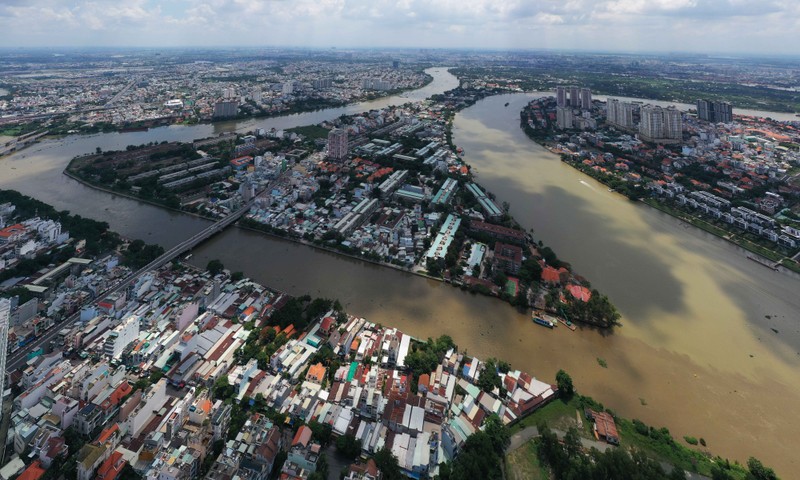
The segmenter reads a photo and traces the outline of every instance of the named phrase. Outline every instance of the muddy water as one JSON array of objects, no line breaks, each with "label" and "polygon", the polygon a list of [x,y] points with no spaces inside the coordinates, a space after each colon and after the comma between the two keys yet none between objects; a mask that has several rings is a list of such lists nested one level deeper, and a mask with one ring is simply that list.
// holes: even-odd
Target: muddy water
[{"label": "muddy water", "polygon": [[[479,182],[511,205],[511,214],[592,281],[593,285],[610,296],[623,315],[623,327],[601,342],[595,333],[580,332],[585,347],[557,354],[562,364],[576,363],[574,356],[580,357],[574,376],[578,385],[626,415],[668,426],[675,434],[704,437],[715,452],[743,460],[754,454],[779,468],[785,475],[798,467],[792,452],[798,445],[799,417],[794,413],[800,396],[800,282],[797,275],[774,272],[746,258],[742,250],[641,204],[633,203],[559,161],[557,157],[527,139],[519,128],[519,112],[530,96],[514,95],[487,99],[457,116],[453,141],[466,150],[466,161],[473,165]],[[599,368],[594,356],[604,357],[609,369]]]},{"label": "muddy water", "polygon": [[[437,282],[243,230],[231,229],[195,250],[192,262],[203,266],[213,257],[265,284],[295,294],[307,293],[341,300],[351,312],[422,338],[448,333],[472,355],[500,357],[549,382],[560,367],[571,373],[582,392],[596,397],[625,416],[668,427],[677,436],[704,437],[715,453],[745,461],[749,455],[758,456],[788,479],[799,466],[794,457],[800,423],[796,407],[800,402],[800,331],[798,327],[800,282],[796,276],[773,272],[745,258],[743,251],[660,213],[613,194],[528,140],[518,128],[518,114],[528,97],[516,95],[488,99],[456,116],[454,141],[466,149],[466,160],[475,166],[479,181],[511,205],[512,213],[611,298],[624,315],[624,326],[611,335],[591,330],[545,330],[500,301],[472,295]],[[112,228],[128,236],[172,246],[207,222],[87,188],[60,174],[71,157],[77,154],[152,141],[193,139],[226,129],[250,127],[232,124],[227,126],[173,127],[141,132],[78,137],[46,142],[0,161],[0,187],[17,189],[64,209],[109,222]],[[341,115],[338,110],[264,120],[258,126],[282,128]],[[445,74],[436,75],[439,87],[455,82]],[[597,357],[605,359],[608,369],[598,366]]]}]

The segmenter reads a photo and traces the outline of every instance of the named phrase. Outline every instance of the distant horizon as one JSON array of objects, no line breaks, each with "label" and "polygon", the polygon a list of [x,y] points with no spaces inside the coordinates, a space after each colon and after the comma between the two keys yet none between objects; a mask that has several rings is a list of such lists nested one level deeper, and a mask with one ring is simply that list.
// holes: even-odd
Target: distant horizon
[{"label": "distant horizon", "polygon": [[403,48],[488,50],[492,51],[543,50],[645,54],[683,53],[772,56],[798,55],[795,45],[800,45],[800,3],[786,0],[569,0],[541,0],[535,3],[525,0],[313,0],[206,0],[186,1],[164,0],[129,0],[123,4],[108,0],[3,0],[0,4],[0,37],[5,48],[79,48],[103,45],[136,48],[234,48],[241,46],[264,48],[281,45],[309,48]]},{"label": "distant horizon", "polygon": [[328,46],[280,45],[268,45],[150,45],[67,45],[6,46],[0,45],[0,52],[49,51],[109,51],[118,50],[122,51],[179,50],[206,50],[215,51],[274,49],[279,50],[305,50],[318,52],[331,51],[418,51],[476,53],[495,53],[564,54],[667,57],[674,56],[694,56],[698,57],[746,59],[751,58],[769,58],[800,59],[800,52],[780,52],[776,53],[754,52],[699,51],[685,50],[664,51],[652,50],[609,50],[558,48],[530,48],[520,47],[516,48],[409,46],[354,46],[340,45]]}]

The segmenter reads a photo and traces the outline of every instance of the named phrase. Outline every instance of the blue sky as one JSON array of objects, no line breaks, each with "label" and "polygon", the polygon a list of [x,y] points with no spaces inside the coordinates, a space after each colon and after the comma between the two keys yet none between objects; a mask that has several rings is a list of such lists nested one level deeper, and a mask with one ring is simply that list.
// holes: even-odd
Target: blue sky
[{"label": "blue sky", "polygon": [[0,0],[0,45],[9,47],[26,46],[255,46],[284,45],[322,47],[430,47],[564,49],[626,51],[690,51],[744,53],[797,53],[796,46],[800,44],[800,0],[405,0],[21,0]]}]

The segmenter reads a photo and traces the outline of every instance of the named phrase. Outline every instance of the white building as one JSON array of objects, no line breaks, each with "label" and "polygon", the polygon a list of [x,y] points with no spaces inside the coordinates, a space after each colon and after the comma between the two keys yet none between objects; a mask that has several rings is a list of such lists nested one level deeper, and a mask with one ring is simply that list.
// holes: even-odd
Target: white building
[{"label": "white building", "polygon": [[673,107],[665,108],[649,105],[642,108],[641,113],[641,120],[639,126],[639,131],[640,135],[644,140],[659,143],[670,143],[679,142],[682,138],[682,120],[680,112]]},{"label": "white building", "polygon": [[348,139],[347,130],[335,128],[329,132],[328,137],[327,150],[328,148],[328,157],[337,160],[342,160],[346,158],[348,153]]},{"label": "white building", "polygon": [[9,299],[0,299],[0,378],[2,382],[0,385],[0,405],[3,404],[5,388],[5,379],[8,339],[9,320],[11,307]]},{"label": "white building", "polygon": [[136,315],[129,315],[121,324],[116,326],[109,334],[104,345],[104,353],[112,358],[119,359],[125,347],[138,338],[139,332],[140,318]]},{"label": "white building", "polygon": [[632,129],[634,126],[634,120],[633,118],[634,108],[633,104],[626,102],[622,102],[617,99],[609,98],[607,102],[607,122],[625,129]]}]

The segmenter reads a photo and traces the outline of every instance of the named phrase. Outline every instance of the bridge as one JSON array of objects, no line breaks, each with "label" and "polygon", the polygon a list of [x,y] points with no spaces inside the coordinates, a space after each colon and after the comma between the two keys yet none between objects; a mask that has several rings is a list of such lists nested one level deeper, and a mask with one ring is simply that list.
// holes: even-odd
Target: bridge
[{"label": "bridge", "polygon": [[[148,271],[155,270],[170,262],[183,253],[192,249],[209,238],[233,224],[251,208],[258,195],[255,195],[251,200],[222,219],[215,222],[194,235],[169,249],[160,256],[145,266],[127,276],[95,297],[96,301],[123,290],[133,283],[137,278]],[[27,355],[41,347],[47,347],[49,341],[53,339],[61,329],[73,326],[80,319],[80,312],[77,312],[56,324],[32,342],[8,357],[6,365],[7,371],[11,372],[23,366],[27,361]]]}]

